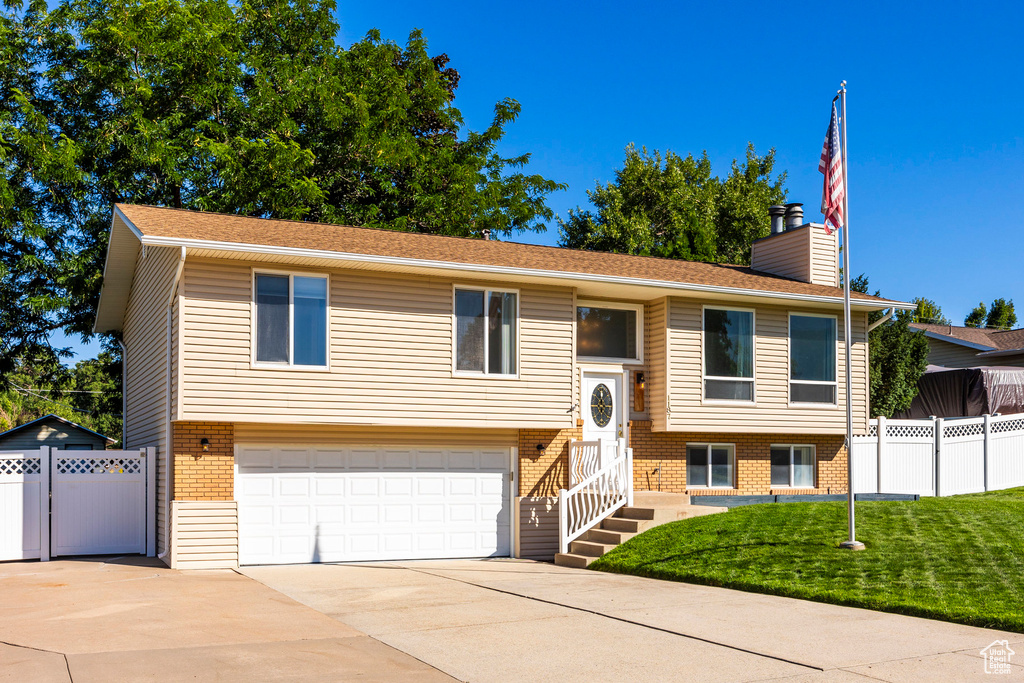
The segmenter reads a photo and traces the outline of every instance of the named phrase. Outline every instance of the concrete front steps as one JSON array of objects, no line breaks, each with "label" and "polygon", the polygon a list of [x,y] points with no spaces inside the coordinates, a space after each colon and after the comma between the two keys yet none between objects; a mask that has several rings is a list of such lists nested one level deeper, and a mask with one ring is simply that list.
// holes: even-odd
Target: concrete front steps
[{"label": "concrete front steps", "polygon": [[689,495],[642,491],[636,491],[634,495],[634,505],[621,508],[590,529],[578,539],[571,542],[568,553],[555,554],[555,565],[579,568],[585,568],[599,557],[638,534],[662,524],[682,519],[728,511],[725,507],[690,505]]}]

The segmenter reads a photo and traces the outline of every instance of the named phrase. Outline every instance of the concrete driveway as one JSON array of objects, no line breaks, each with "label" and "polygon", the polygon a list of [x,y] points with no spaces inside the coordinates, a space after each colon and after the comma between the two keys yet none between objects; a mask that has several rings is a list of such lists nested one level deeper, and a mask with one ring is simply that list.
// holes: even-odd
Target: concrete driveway
[{"label": "concrete driveway", "polygon": [[328,681],[353,680],[395,683],[407,681],[451,682],[451,677],[355,629],[232,571],[177,572],[141,557],[113,560],[0,563],[0,680],[20,683],[146,681]]},{"label": "concrete driveway", "polygon": [[[496,560],[267,567],[249,567],[243,574],[460,680],[479,682],[532,681],[756,681],[767,680],[839,682],[989,680],[979,651],[996,640],[1007,639],[1024,664],[1024,636],[922,619],[722,589],[577,570],[526,561]],[[1013,665],[1011,674],[996,680],[1024,680],[1024,667]]]}]

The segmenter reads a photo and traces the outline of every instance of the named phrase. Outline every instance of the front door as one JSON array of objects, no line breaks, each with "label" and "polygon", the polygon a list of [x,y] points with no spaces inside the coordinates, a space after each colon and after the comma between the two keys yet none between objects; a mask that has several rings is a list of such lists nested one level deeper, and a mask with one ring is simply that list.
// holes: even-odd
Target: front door
[{"label": "front door", "polygon": [[595,372],[583,371],[582,411],[584,418],[583,441],[602,440],[602,467],[613,460],[617,453],[617,439],[625,437],[622,407],[622,387],[623,377],[621,373]]}]

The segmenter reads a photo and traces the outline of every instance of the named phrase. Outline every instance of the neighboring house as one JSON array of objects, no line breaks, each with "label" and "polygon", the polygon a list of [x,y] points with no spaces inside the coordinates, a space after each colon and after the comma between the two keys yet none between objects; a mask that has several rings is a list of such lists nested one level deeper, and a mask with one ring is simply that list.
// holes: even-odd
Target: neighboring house
[{"label": "neighboring house", "polygon": [[22,449],[38,449],[43,446],[65,450],[103,450],[115,443],[115,439],[100,434],[75,423],[53,414],[49,414],[4,432],[0,433],[0,451],[12,451]]},{"label": "neighboring house", "polygon": [[928,364],[956,368],[987,366],[1009,366],[1024,367],[1024,328],[1012,330],[1003,330],[917,323],[911,323],[911,329],[923,331],[928,339],[929,347]]},{"label": "neighboring house", "polygon": [[[390,231],[251,218],[120,204],[114,212],[95,331],[121,331],[126,350],[126,447],[159,449],[158,553],[173,567],[205,567],[302,562],[554,554],[551,508],[560,488],[568,487],[568,440],[622,439],[633,448],[635,488],[698,493],[845,492],[846,481],[843,317],[836,242],[820,225],[805,224],[755,242],[752,268]],[[852,293],[855,428],[866,431],[868,418],[867,313],[914,306]]]}]

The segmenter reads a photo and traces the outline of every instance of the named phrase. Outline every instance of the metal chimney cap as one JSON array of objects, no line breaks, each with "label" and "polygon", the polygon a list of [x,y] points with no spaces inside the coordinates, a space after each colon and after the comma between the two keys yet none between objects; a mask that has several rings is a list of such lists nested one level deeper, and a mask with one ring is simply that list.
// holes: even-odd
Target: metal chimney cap
[{"label": "metal chimney cap", "polygon": [[786,205],[772,205],[768,207],[768,212],[770,216],[784,215],[787,209]]},{"label": "metal chimney cap", "polygon": [[798,202],[794,202],[786,204],[785,223],[786,230],[787,229],[798,227],[803,224],[803,204]]}]

